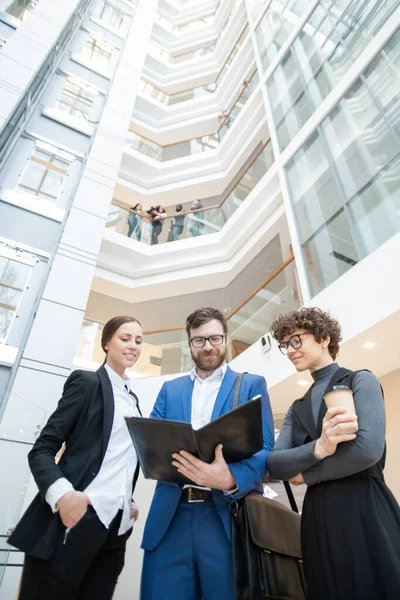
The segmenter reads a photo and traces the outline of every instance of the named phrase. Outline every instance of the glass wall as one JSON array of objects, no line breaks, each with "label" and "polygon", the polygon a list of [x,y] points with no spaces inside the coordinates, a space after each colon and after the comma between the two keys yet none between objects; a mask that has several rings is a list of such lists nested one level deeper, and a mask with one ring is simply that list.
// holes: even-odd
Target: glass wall
[{"label": "glass wall", "polygon": [[316,294],[400,230],[400,32],[398,32],[371,63],[317,130],[286,166],[287,181],[294,209],[299,236],[304,251],[312,293]]},{"label": "glass wall", "polygon": [[261,60],[262,66],[265,72],[295,27],[308,4],[307,0],[285,0],[282,2],[271,2],[262,17],[255,30],[256,38]]},{"label": "glass wall", "polygon": [[[339,2],[323,0],[313,12],[268,82],[267,87],[280,147],[282,151],[306,122],[323,100],[341,79],[398,4],[397,0],[383,2],[379,0],[362,2],[358,0],[350,0]],[[285,28],[294,29],[289,20],[285,20]]]}]

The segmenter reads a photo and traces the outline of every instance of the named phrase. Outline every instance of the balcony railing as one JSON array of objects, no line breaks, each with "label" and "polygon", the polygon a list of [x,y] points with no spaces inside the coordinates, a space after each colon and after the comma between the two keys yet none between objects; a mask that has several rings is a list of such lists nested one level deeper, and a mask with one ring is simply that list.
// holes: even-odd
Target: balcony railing
[{"label": "balcony railing", "polygon": [[[268,332],[275,313],[299,308],[302,304],[294,258],[291,256],[283,263],[245,299],[227,315],[228,327],[230,339],[227,356],[228,360],[232,359],[258,340]],[[140,359],[135,369],[134,376],[152,376],[186,372],[193,366],[184,325],[169,329],[145,331],[143,356],[148,358]],[[105,359],[100,343],[102,324],[89,321],[84,321],[75,357],[75,364],[83,364],[95,367]]]},{"label": "balcony railing", "polygon": [[[199,97],[206,96],[216,91],[224,76],[228,71],[234,59],[244,44],[248,27],[246,26],[242,31],[232,49],[220,71],[215,81],[209,84],[195,87],[172,94],[168,94],[161,89],[142,78],[140,85],[139,90],[145,96],[151,97],[161,103],[168,105],[172,105],[188,101]],[[160,53],[165,53],[161,49]]]},{"label": "balcony railing", "polygon": [[216,150],[230,127],[232,126],[242,109],[256,88],[259,82],[257,70],[248,81],[243,82],[240,95],[235,102],[230,111],[223,111],[219,117],[221,124],[218,131],[210,134],[176,143],[162,146],[151,140],[132,131],[129,131],[127,142],[128,146],[144,155],[160,162],[164,162],[212,150]]},{"label": "balcony railing", "polygon": [[[153,228],[151,219],[146,213],[138,215],[143,218],[139,226],[140,233],[139,235],[140,241],[147,244],[177,241],[172,235],[172,219],[177,216],[184,216],[183,229],[179,235],[178,240],[219,232],[272,165],[274,160],[271,144],[269,141],[253,160],[235,186],[219,204],[203,207],[197,210],[186,210],[179,213],[170,214],[161,220],[162,228],[156,243],[153,234]],[[130,215],[136,212],[120,205],[114,199],[109,212],[106,227],[112,231],[127,236],[131,228],[129,227]]]}]

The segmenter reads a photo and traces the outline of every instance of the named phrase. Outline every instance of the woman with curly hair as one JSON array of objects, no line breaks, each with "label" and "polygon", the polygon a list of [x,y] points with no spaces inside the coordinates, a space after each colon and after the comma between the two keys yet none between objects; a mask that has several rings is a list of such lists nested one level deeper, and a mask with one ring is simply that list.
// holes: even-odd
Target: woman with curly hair
[{"label": "woman with curly hair", "polygon": [[[303,398],[295,401],[288,410],[278,439],[268,461],[269,475],[274,479],[289,480],[293,485],[307,484],[302,515],[301,540],[309,600],[398,600],[400,592],[400,512],[398,504],[383,480],[385,460],[385,414],[382,388],[377,378],[370,371],[352,371],[340,367],[335,361],[341,339],[341,326],[331,315],[317,308],[306,307],[299,310],[279,315],[271,326],[272,335],[278,341],[281,352],[289,357],[298,372],[309,370],[314,382]],[[343,407],[327,408],[322,396],[336,385],[347,385],[353,392],[356,416],[351,414]]]}]

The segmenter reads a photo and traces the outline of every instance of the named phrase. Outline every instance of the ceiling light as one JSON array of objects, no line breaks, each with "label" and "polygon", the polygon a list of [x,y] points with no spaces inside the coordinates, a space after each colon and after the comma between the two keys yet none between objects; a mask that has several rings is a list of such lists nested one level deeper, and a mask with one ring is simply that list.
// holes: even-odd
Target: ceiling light
[{"label": "ceiling light", "polygon": [[371,349],[375,347],[375,343],[370,341],[369,341],[365,343],[364,342],[363,347],[367,349]]},{"label": "ceiling light", "polygon": [[298,380],[298,384],[302,386],[310,385],[308,384],[310,383],[306,380]]}]

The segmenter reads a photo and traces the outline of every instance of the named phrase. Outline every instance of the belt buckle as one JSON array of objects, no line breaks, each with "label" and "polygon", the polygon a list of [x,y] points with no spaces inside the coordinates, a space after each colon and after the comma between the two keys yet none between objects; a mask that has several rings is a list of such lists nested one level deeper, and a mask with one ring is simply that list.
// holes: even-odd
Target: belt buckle
[{"label": "belt buckle", "polygon": [[204,499],[200,499],[196,500],[197,499],[192,499],[192,495],[193,491],[194,488],[190,487],[188,489],[188,503],[200,503],[204,502]]}]

